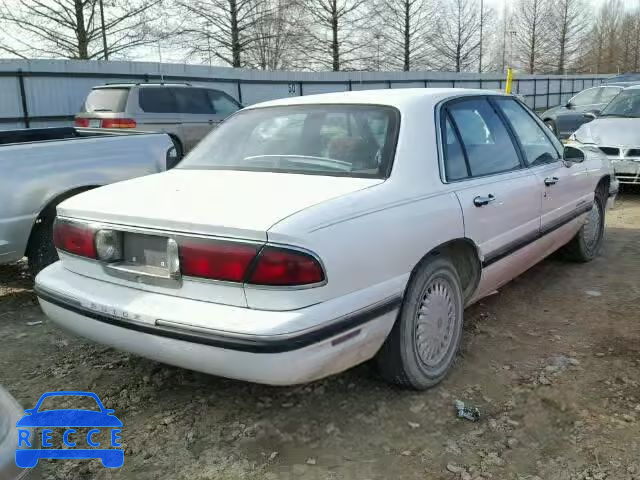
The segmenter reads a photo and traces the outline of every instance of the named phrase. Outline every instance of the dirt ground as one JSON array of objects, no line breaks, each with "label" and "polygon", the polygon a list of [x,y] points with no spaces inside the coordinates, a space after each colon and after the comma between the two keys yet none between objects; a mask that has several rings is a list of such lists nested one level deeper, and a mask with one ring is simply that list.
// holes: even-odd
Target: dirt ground
[{"label": "dirt ground", "polygon": [[[61,331],[41,314],[22,264],[0,267],[0,381],[27,408],[32,407],[43,392],[57,390],[86,390],[96,392],[124,423],[125,464],[120,470],[104,469],[98,461],[40,461],[34,476],[55,479],[95,478],[100,479],[459,479],[570,480],[585,479],[640,480],[640,191],[624,194],[608,217],[605,247],[601,257],[589,264],[570,264],[553,257],[527,272],[499,292],[467,310],[463,347],[456,368],[441,385],[427,392],[404,391],[382,383],[367,364],[314,384],[287,388],[267,387],[218,378],[167,366],[90,343]],[[453,405],[455,398],[479,407],[482,416],[478,423],[456,418]]]}]

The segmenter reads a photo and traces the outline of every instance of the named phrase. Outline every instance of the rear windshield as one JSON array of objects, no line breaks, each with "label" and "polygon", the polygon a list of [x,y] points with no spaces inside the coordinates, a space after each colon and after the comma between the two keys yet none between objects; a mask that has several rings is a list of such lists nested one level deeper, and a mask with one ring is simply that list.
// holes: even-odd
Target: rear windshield
[{"label": "rear windshield", "polygon": [[301,105],[251,109],[243,111],[232,117],[211,133],[185,158],[178,168],[191,169],[218,169],[313,174],[356,177],[384,178],[389,175],[395,150],[399,121],[399,113],[391,107],[360,105]]},{"label": "rear windshield", "polygon": [[102,88],[93,90],[89,93],[82,110],[84,112],[124,112],[129,92],[129,88]]}]

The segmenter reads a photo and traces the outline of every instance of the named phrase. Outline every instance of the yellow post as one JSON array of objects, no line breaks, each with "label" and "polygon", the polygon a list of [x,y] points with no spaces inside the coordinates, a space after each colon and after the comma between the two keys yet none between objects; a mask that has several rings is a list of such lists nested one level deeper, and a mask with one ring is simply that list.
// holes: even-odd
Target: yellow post
[{"label": "yellow post", "polygon": [[509,94],[511,93],[512,85],[513,73],[511,68],[507,68],[507,74],[505,91],[508,95]]}]

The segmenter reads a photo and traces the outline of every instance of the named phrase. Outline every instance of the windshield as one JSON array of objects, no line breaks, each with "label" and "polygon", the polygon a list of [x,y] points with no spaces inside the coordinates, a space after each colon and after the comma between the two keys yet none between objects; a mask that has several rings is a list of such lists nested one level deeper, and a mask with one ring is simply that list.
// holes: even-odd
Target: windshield
[{"label": "windshield", "polygon": [[640,89],[634,89],[628,89],[621,92],[604,108],[600,116],[614,116],[636,118],[640,117]]},{"label": "windshield", "polygon": [[189,169],[221,169],[381,178],[388,176],[393,158],[399,121],[399,113],[391,107],[360,105],[300,105],[290,106],[250,109],[233,116],[210,134],[185,158],[178,168]]},{"label": "windshield", "polygon": [[100,411],[99,406],[94,398],[89,396],[65,395],[55,395],[44,398],[38,410],[39,412],[62,409],[74,409],[96,411]]},{"label": "windshield", "polygon": [[83,112],[123,112],[125,107],[129,92],[129,88],[99,88],[91,91],[88,96],[82,109]]}]

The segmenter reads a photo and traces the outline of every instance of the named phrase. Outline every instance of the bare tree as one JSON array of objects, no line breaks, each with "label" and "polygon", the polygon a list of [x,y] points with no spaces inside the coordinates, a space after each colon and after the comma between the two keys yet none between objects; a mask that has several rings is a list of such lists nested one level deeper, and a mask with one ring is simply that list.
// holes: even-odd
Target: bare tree
[{"label": "bare tree", "polygon": [[549,17],[549,3],[545,0],[520,0],[515,11],[514,17],[517,34],[516,39],[520,61],[527,73],[535,73],[542,67],[543,61],[543,54],[545,54],[549,45],[549,34],[550,26],[548,21]]},{"label": "bare tree", "polygon": [[[4,46],[4,50],[22,56],[62,57],[76,59],[89,59],[106,58],[110,55],[121,55],[128,51],[154,41],[155,37],[152,24],[159,14],[158,7],[162,0],[104,0],[104,24],[101,19],[98,0],[3,0],[0,4],[0,19],[6,26],[10,33],[12,47]],[[103,32],[107,41],[103,43]]]},{"label": "bare tree", "polygon": [[[356,62],[363,59],[364,35],[360,28],[365,20],[364,9],[367,0],[305,0],[303,6],[308,16],[308,30],[304,47],[304,51],[308,58],[307,67],[316,65],[323,69],[327,68],[336,71],[354,68]],[[310,60],[314,65],[308,65]]]},{"label": "bare tree", "polygon": [[430,49],[430,35],[434,25],[433,18],[435,11],[435,2],[431,0],[382,0],[378,6],[376,13],[381,21],[379,37],[376,37],[377,42],[382,41],[384,46],[384,55],[387,60],[388,67],[392,69],[401,69],[405,71],[427,66]]},{"label": "bare tree", "polygon": [[584,0],[554,0],[551,6],[551,14],[550,45],[556,57],[556,61],[555,70],[557,74],[562,74],[566,73],[567,67],[574,61],[580,45],[584,40],[585,35],[589,26],[588,13]]},{"label": "bare tree", "polygon": [[616,72],[620,66],[620,42],[621,28],[623,16],[623,6],[619,0],[608,0],[599,10],[592,28],[585,42],[588,46],[580,60],[580,68],[585,71],[591,71],[597,73],[612,73]]},{"label": "bare tree", "polygon": [[248,34],[253,41],[246,53],[248,59],[247,63],[256,68],[264,70],[274,70],[286,68],[292,65],[292,56],[295,50],[295,44],[300,42],[302,36],[301,7],[296,1],[276,0],[267,0],[257,6],[255,20],[248,29]]},{"label": "bare tree", "polygon": [[[438,31],[433,37],[433,45],[436,56],[436,64],[442,70],[453,70],[457,72],[467,70],[478,62],[479,57],[481,14],[478,0],[448,0],[439,6],[439,12],[435,19],[438,26]],[[490,9],[481,13],[486,16],[484,22],[489,19]]]},{"label": "bare tree", "polygon": [[260,19],[259,14],[265,14],[263,7],[264,0],[184,0],[178,0],[176,16],[182,19],[182,24],[178,26],[182,43],[186,49],[189,58],[196,58],[210,64],[219,62],[236,68],[245,66],[247,62],[245,55],[256,39],[249,32]]}]

